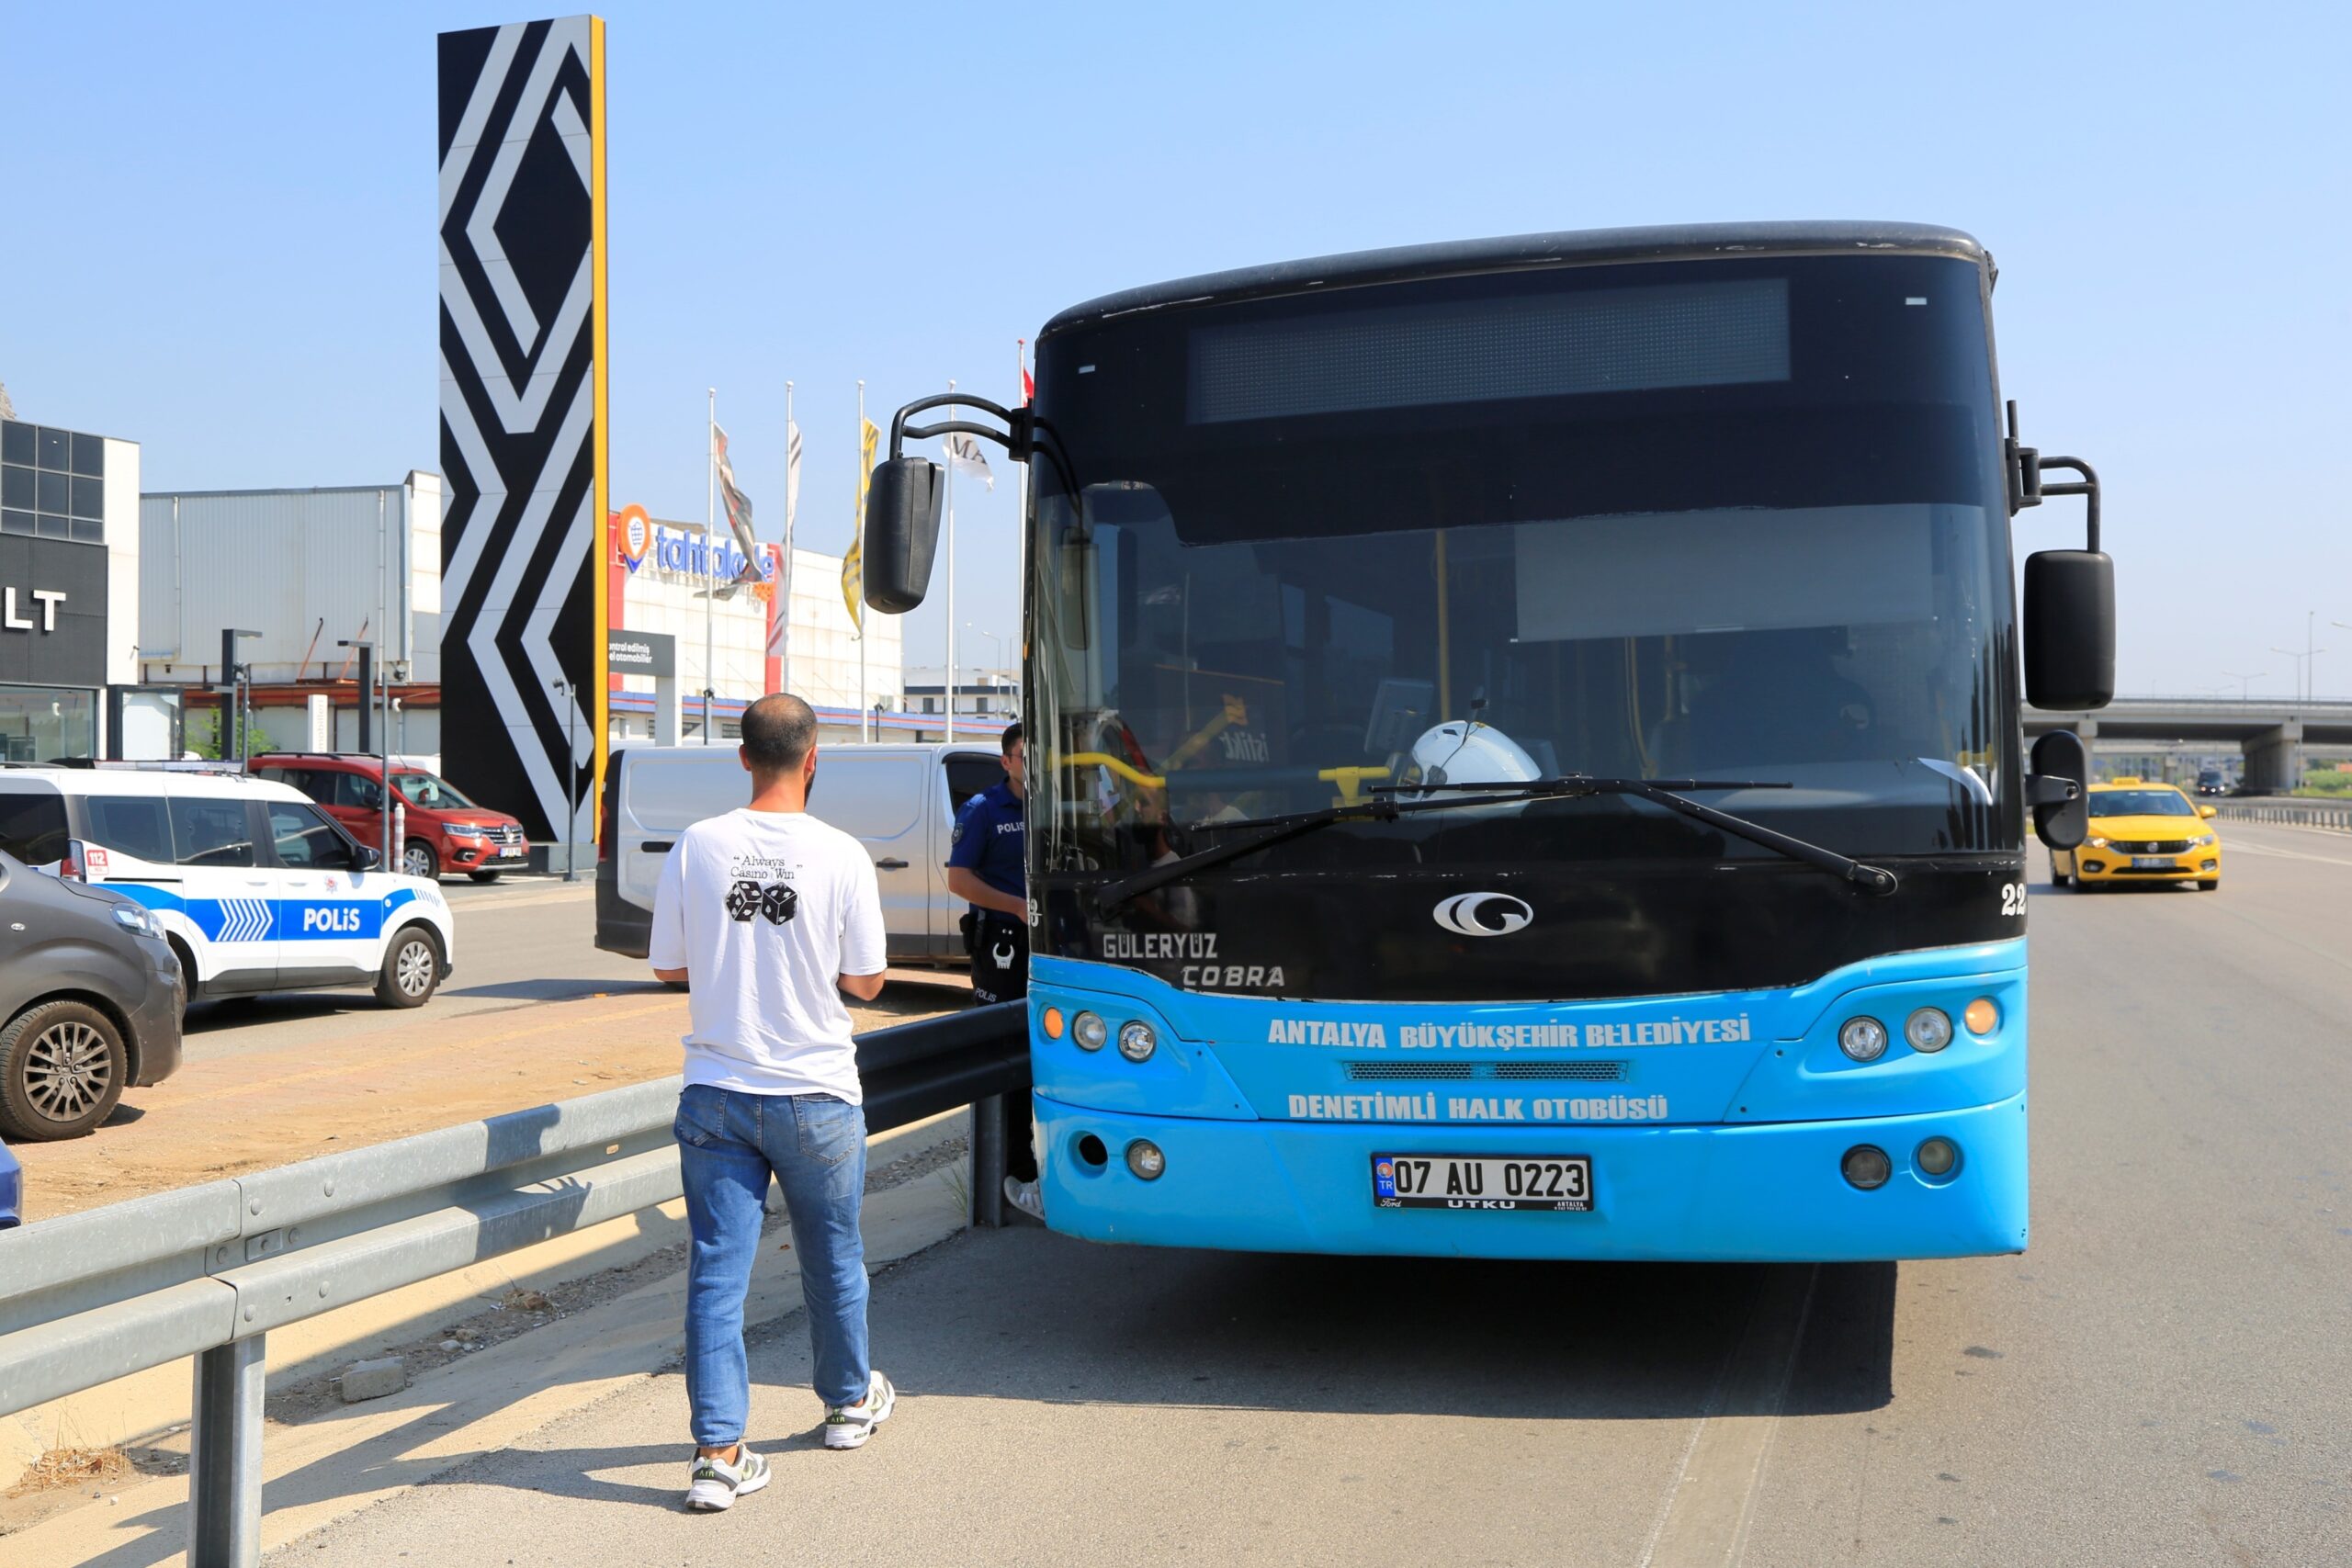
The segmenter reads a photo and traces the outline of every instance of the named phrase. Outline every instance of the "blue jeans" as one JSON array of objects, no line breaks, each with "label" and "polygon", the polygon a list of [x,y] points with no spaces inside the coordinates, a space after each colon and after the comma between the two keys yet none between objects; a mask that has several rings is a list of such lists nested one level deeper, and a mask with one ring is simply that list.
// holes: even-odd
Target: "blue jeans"
[{"label": "blue jeans", "polygon": [[772,1170],[783,1191],[798,1255],[813,1352],[815,1391],[829,1406],[854,1404],[866,1395],[870,1374],[866,1315],[869,1289],[864,1260],[860,1212],[866,1164],[865,1126],[862,1110],[830,1095],[762,1096],[695,1084],[684,1089],[674,1126],[691,1234],[686,1313],[686,1373],[694,1441],[703,1447],[726,1447],[741,1439],[748,1416],[749,1369],[743,1337],[743,1306],[760,1243],[766,1189]]}]

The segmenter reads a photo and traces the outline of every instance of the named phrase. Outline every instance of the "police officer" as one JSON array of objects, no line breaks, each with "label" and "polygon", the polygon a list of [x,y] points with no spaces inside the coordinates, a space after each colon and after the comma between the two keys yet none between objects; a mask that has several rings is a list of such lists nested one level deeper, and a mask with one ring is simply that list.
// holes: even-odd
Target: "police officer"
[{"label": "police officer", "polygon": [[[947,890],[972,905],[965,924],[976,1005],[1016,999],[1026,996],[1029,945],[1024,836],[1025,751],[1023,728],[1017,721],[1003,731],[1000,743],[1005,779],[968,799],[959,814],[947,866]],[[1038,1168],[1032,1145],[1030,1096],[1026,1092],[1006,1097],[1007,1198],[1034,1217],[1043,1217],[1037,1189]]]}]

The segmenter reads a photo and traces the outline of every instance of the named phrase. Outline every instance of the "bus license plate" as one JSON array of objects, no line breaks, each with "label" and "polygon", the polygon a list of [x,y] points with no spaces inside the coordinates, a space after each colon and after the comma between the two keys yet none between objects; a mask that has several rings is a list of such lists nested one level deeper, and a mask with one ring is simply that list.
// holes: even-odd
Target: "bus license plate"
[{"label": "bus license plate", "polygon": [[1373,1157],[1372,1171],[1375,1206],[1485,1212],[1589,1213],[1592,1209],[1591,1168],[1589,1156],[1454,1156],[1412,1154],[1381,1154]]},{"label": "bus license plate", "polygon": [[2170,856],[2134,856],[2131,863],[2135,870],[2162,870],[2174,868],[2176,861]]}]

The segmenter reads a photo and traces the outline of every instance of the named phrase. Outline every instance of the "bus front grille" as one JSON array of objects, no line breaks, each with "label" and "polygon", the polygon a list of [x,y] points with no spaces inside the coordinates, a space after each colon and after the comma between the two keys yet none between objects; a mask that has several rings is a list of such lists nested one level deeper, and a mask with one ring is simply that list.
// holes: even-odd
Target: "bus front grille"
[{"label": "bus front grille", "polygon": [[1627,1063],[1616,1060],[1574,1060],[1570,1061],[1514,1061],[1491,1064],[1488,1076],[1498,1079],[1530,1080],[1623,1081],[1627,1077]]},{"label": "bus front grille", "polygon": [[1467,1062],[1425,1062],[1374,1060],[1355,1060],[1345,1063],[1347,1078],[1355,1081],[1409,1079],[1439,1079],[1460,1080],[1472,1078],[1475,1075],[1474,1065]]},{"label": "bus front grille", "polygon": [[1374,1060],[1353,1060],[1344,1063],[1346,1077],[1353,1081],[1437,1080],[1457,1081],[1476,1078],[1524,1081],[1537,1080],[1598,1082],[1620,1082],[1628,1077],[1627,1064],[1621,1060],[1533,1061],[1480,1063]]}]

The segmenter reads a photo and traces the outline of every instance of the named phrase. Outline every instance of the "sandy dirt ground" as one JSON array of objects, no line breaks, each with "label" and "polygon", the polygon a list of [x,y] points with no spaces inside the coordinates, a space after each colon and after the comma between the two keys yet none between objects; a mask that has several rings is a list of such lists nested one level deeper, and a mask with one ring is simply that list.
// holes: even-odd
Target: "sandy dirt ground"
[{"label": "sandy dirt ground", "polygon": [[[84,1139],[15,1148],[25,1168],[27,1223],[664,1076],[679,1070],[687,1002],[683,995],[642,988],[469,1016],[437,1017],[430,1003],[394,1030],[190,1061],[161,1086],[132,1090],[109,1123]],[[851,1009],[860,1031],[952,1010],[963,994],[942,985],[893,985],[873,1004]]]}]

